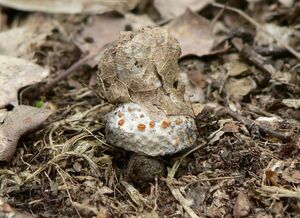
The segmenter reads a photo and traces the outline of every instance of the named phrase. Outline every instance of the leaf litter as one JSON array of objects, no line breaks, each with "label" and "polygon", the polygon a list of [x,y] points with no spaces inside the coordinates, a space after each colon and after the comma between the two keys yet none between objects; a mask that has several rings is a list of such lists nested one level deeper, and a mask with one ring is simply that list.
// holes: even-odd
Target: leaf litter
[{"label": "leaf litter", "polygon": [[[46,17],[55,23],[37,33],[37,42],[20,41],[26,48],[18,46],[11,40],[12,46],[2,51],[2,55],[18,57],[28,65],[27,61],[39,63],[43,69],[50,68],[50,75],[46,79],[46,84],[28,90],[30,95],[23,94],[22,102],[18,102],[16,96],[27,83],[14,89],[14,100],[5,101],[1,114],[1,130],[21,129],[23,134],[10,161],[1,163],[0,174],[0,193],[1,201],[0,214],[6,217],[17,211],[43,217],[220,217],[224,216],[243,217],[275,216],[282,217],[296,217],[299,210],[299,105],[299,45],[296,40],[286,41],[271,30],[286,28],[293,31],[299,22],[296,10],[299,2],[292,2],[292,10],[282,1],[267,4],[263,2],[248,2],[241,6],[238,2],[227,5],[197,1],[202,6],[184,14],[186,8],[174,2],[168,3],[169,9],[176,7],[181,11],[173,15],[156,2],[149,1],[144,7],[137,7],[128,14],[119,15],[112,13],[107,20],[105,15],[90,15],[84,14],[73,15],[53,14]],[[171,93],[169,88],[179,89],[184,83],[186,100],[192,107],[199,135],[194,148],[175,155],[156,157],[155,161],[161,164],[159,170],[168,170],[168,174],[157,174],[140,169],[150,163],[147,158],[132,163],[131,154],[106,142],[104,116],[116,106],[106,101],[104,93],[97,85],[87,86],[98,71],[95,61],[102,56],[105,48],[118,37],[119,30],[136,30],[137,26],[167,26],[175,22],[178,27],[174,31],[187,28],[183,35],[195,34],[183,39],[190,43],[183,57],[178,60],[180,68],[176,69],[182,76],[176,81],[162,76],[157,84],[169,80],[170,86],[165,86],[162,93]],[[56,108],[56,112],[49,117],[43,116],[41,121],[36,121],[39,109],[32,108],[34,112],[28,114],[23,108],[21,112],[42,125],[37,129],[21,125],[17,118],[13,118],[8,127],[4,127],[6,117],[21,106],[16,106],[11,112],[9,103],[34,105],[37,100],[45,102],[44,108]],[[181,21],[196,18],[185,18],[188,14],[206,19],[203,32],[197,32],[191,23]],[[21,12],[5,8],[1,15],[17,22]],[[217,53],[213,52],[212,39],[222,39],[228,46]],[[12,77],[8,80],[12,82],[32,77],[27,73],[18,77]],[[222,31],[210,31],[217,22]],[[6,22],[7,32],[14,28],[11,22]],[[140,96],[130,91],[130,96],[144,101]],[[70,83],[71,79],[83,85],[75,86]],[[127,86],[132,86],[132,82],[122,78]],[[129,63],[137,53],[132,51],[133,56],[128,56]],[[43,21],[37,21],[35,26],[42,27]],[[143,16],[150,18],[153,22],[145,22]],[[91,54],[90,48],[95,49],[96,56]],[[262,30],[267,36],[258,36]],[[117,85],[113,91],[122,91]],[[146,44],[152,41],[145,36]],[[297,35],[296,31],[287,36]],[[271,22],[274,28],[268,29]],[[184,38],[179,35],[178,42]],[[126,58],[120,54],[120,60]],[[99,21],[91,24],[90,20]],[[34,12],[25,15],[30,17]],[[99,31],[103,27],[105,32]],[[30,11],[36,10],[33,6]]]}]

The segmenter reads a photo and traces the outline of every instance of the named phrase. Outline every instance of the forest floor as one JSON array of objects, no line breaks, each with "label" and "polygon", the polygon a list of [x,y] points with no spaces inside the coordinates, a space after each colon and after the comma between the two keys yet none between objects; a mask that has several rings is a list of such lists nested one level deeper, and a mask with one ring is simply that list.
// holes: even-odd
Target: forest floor
[{"label": "forest floor", "polygon": [[[36,131],[26,132],[19,141],[14,156],[7,161],[0,162],[0,217],[97,217],[252,217],[262,218],[281,217],[300,217],[300,18],[300,2],[291,0],[269,1],[229,1],[226,5],[203,0],[155,1],[129,1],[118,6],[101,7],[97,13],[96,4],[78,13],[68,1],[58,0],[63,5],[50,7],[37,7],[39,1],[18,5],[12,0],[12,5],[3,5],[1,12],[0,55],[20,58],[27,62],[33,62],[49,70],[49,74],[29,85],[26,81],[36,76],[23,74],[10,76],[11,82],[22,84],[14,90],[8,82],[2,84],[19,98],[13,100],[4,94],[0,96],[0,108],[7,111],[18,105],[29,105],[55,111]],[[133,31],[146,26],[167,28],[178,41],[181,48],[179,82],[185,83],[185,97],[192,106],[198,131],[198,138],[194,147],[181,153],[156,158],[163,164],[165,172],[149,181],[143,176],[148,172],[138,169],[144,163],[137,163],[133,172],[129,163],[131,153],[117,148],[106,142],[103,116],[112,106],[99,92],[97,81],[98,64],[106,47],[118,37],[120,31]],[[11,128],[19,128],[20,123],[14,121]],[[8,98],[3,105],[1,99]]]}]

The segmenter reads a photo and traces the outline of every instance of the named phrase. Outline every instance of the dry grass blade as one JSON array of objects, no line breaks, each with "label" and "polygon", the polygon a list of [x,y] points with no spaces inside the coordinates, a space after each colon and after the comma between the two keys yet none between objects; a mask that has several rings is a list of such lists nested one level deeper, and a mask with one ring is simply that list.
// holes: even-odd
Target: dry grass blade
[{"label": "dry grass blade", "polygon": [[180,161],[176,161],[171,169],[168,174],[166,182],[168,187],[170,190],[175,199],[177,200],[186,211],[189,215],[190,217],[195,218],[199,218],[199,216],[194,212],[190,206],[190,201],[189,201],[181,194],[180,190],[174,187],[172,183],[172,181],[177,170],[180,165],[181,161],[179,160]]},{"label": "dry grass blade", "polygon": [[52,159],[42,166],[41,166],[33,173],[28,175],[26,179],[25,178],[25,183],[29,181],[42,172],[50,165],[56,165],[57,162],[65,159],[72,156],[75,157],[80,157],[86,160],[94,173],[98,176],[100,175],[99,169],[97,164],[88,156],[84,154],[82,154],[75,152],[69,151],[71,152],[68,152],[62,153],[56,156]]},{"label": "dry grass blade", "polygon": [[274,198],[274,199],[285,198],[295,198],[298,200],[300,200],[300,190],[299,188],[294,190],[289,190],[285,188],[282,187],[270,186],[263,185],[259,191],[262,195],[268,196]]},{"label": "dry grass blade", "polygon": [[133,202],[137,205],[139,206],[139,208],[143,207],[143,206],[147,201],[138,190],[133,187],[133,186],[128,183],[124,181],[121,181],[121,184],[125,187],[126,191],[130,197]]}]

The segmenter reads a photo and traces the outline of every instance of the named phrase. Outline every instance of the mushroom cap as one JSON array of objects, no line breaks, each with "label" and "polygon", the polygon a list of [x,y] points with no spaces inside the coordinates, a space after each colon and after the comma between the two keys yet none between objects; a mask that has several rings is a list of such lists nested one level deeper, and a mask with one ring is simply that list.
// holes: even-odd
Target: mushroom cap
[{"label": "mushroom cap", "polygon": [[115,146],[122,148],[126,150],[151,156],[156,156],[160,155],[173,154],[194,145],[197,137],[197,129],[193,118],[186,116],[174,116],[162,115],[158,116],[150,111],[146,109],[146,107],[136,103],[126,103],[119,106],[113,111],[106,115],[106,138],[108,142]]}]

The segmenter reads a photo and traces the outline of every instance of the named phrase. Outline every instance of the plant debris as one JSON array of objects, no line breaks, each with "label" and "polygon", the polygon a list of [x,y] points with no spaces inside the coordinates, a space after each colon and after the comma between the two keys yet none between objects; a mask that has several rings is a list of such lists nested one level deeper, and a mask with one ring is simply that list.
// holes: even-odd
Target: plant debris
[{"label": "plant debris", "polygon": [[0,136],[0,161],[8,161],[12,158],[14,154],[20,137],[25,134],[36,129],[43,124],[44,121],[51,115],[52,111],[48,110],[35,108],[30,106],[20,105],[15,108],[11,111],[0,110],[1,115]]},{"label": "plant debris", "polygon": [[78,13],[95,14],[101,14],[110,11],[114,10],[123,11],[129,11],[133,9],[137,5],[139,1],[137,0],[124,1],[120,0],[112,1],[107,1],[99,0],[89,2],[82,0],[71,1],[67,0],[41,0],[43,1],[36,0],[32,0],[29,2],[25,2],[18,0],[0,0],[0,4],[9,7],[20,10],[29,11],[38,11],[50,13],[61,13],[74,14]]},{"label": "plant debris", "polygon": [[18,105],[18,93],[19,89],[32,84],[39,82],[43,79],[49,74],[49,70],[46,69],[38,65],[25,60],[20,59],[6,56],[0,55],[0,83],[2,84],[0,88],[0,96],[1,94],[0,103],[0,108],[2,108],[8,104]]},{"label": "plant debris", "polygon": [[184,14],[178,17],[168,24],[168,29],[171,33],[178,41],[182,51],[182,56],[191,55],[203,56],[204,55],[210,54],[214,44],[214,37],[212,33],[212,28],[209,21],[205,18],[198,15],[188,9]]},{"label": "plant debris", "polygon": [[[229,1],[224,4],[203,0],[98,1],[34,0],[26,2],[17,0],[0,0],[1,12],[0,54],[10,62],[0,73],[2,89],[0,93],[0,140],[13,139],[7,143],[1,143],[0,150],[9,144],[10,152],[0,163],[0,216],[12,217],[145,217],[298,217],[300,209],[299,191],[300,185],[299,160],[300,148],[300,76],[299,14],[300,2],[291,0],[269,1]],[[190,123],[191,143],[183,135],[175,122],[178,117]],[[182,147],[174,147],[175,138],[180,137]],[[127,105],[133,105],[142,111],[129,111]],[[133,138],[132,131],[143,137]],[[109,135],[111,129],[118,130]]]}]

